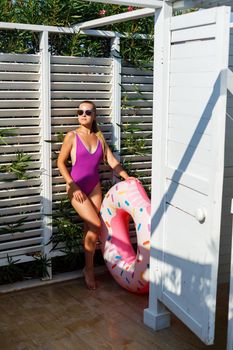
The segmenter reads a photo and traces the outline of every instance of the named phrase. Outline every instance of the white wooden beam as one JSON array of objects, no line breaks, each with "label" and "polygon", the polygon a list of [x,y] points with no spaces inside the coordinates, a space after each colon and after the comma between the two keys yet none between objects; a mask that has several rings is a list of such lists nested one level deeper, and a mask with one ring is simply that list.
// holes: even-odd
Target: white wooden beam
[{"label": "white wooden beam", "polygon": [[[112,128],[113,126],[112,133],[112,144],[116,147],[116,151],[112,152],[119,162],[120,162],[121,137],[121,128],[116,124],[121,124],[121,73],[122,61],[120,55],[120,37],[115,38],[111,39],[111,46],[112,68],[113,73],[112,86],[112,102],[111,106],[112,110]],[[118,183],[117,178],[113,171],[113,181]]]},{"label": "white wooden beam", "polygon": [[155,9],[146,8],[144,9],[140,9],[132,11],[121,13],[119,14],[96,19],[80,23],[77,24],[72,27],[76,30],[81,29],[85,29],[98,27],[110,24],[119,23],[144,17],[146,17],[154,15],[154,13]]},{"label": "white wooden beam", "polygon": [[[165,144],[168,119],[169,83],[170,47],[171,38],[170,27],[170,19],[172,15],[172,7],[170,2],[164,2],[163,8],[155,12],[154,38],[154,49],[153,92],[153,125],[152,148],[152,177],[151,220],[151,236],[150,243],[151,247],[150,262],[150,279],[149,302],[149,307],[144,310],[144,323],[152,329],[157,330],[170,326],[170,316],[165,307],[160,301],[158,297],[158,286],[161,291],[162,277],[162,270],[159,259],[154,259],[155,251],[162,251],[162,236],[158,239],[158,232],[163,234],[164,228],[164,217],[161,213],[164,209],[166,205],[166,200],[164,196],[166,185],[164,179],[165,179],[166,149]],[[158,219],[161,214],[162,220]]]},{"label": "white wooden beam", "polygon": [[[232,238],[231,247],[231,265],[230,284],[229,301],[228,314],[228,325],[227,344],[227,350],[233,350],[233,240]],[[233,219],[233,200],[232,198],[231,207],[231,211],[232,217]],[[232,222],[232,234],[233,232],[233,220]]]},{"label": "white wooden beam", "polygon": [[[74,29],[75,28],[69,27],[50,26],[40,25],[28,24],[20,23],[0,22],[0,29],[15,30],[23,30],[35,32],[45,32],[45,31],[53,33],[68,34],[74,34],[78,32]],[[116,36],[115,32],[110,31],[92,30],[84,30],[79,32],[82,34],[85,34],[89,35],[106,37],[114,37]]]},{"label": "white wooden beam", "polygon": [[[52,172],[51,149],[51,143],[47,141],[51,139],[51,98],[50,94],[51,90],[50,81],[50,56],[48,40],[48,33],[49,32],[45,31],[40,34],[40,44],[41,66],[41,87],[40,91],[41,95],[41,117],[40,115],[41,123],[41,149],[42,193],[41,192],[42,200],[42,206],[43,210],[42,214],[43,220],[43,251],[44,255],[48,260],[50,257],[50,252],[52,248],[52,243],[50,242],[52,235],[52,226],[51,224],[52,220],[51,216],[52,212]],[[52,277],[52,268],[47,266],[48,278],[51,279]]]},{"label": "white wooden beam", "polygon": [[[20,23],[0,22],[0,30],[6,29],[7,30],[23,30],[35,32],[41,32],[41,33],[46,31],[50,33],[71,34],[76,34],[79,30],[80,29],[77,30],[71,27],[46,26],[42,25],[36,25]],[[121,38],[127,37],[127,35],[111,31],[86,29],[87,30],[80,30],[81,35],[82,34],[99,37],[113,38],[117,36]],[[139,39],[146,39],[150,36],[146,34],[135,33],[134,32],[133,37]]]},{"label": "white wooden beam", "polygon": [[147,7],[150,8],[157,9],[162,7],[163,5],[163,0],[122,0],[86,0],[84,1],[89,1],[101,3],[106,4],[113,4],[125,6],[131,6],[147,8]]}]

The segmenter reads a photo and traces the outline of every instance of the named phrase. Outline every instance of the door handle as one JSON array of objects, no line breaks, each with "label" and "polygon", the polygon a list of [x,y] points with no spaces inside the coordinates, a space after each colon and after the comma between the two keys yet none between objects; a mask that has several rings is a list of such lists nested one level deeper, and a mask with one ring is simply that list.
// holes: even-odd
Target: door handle
[{"label": "door handle", "polygon": [[201,223],[203,223],[204,222],[207,215],[207,213],[206,208],[202,207],[203,208],[197,208],[195,213],[195,217],[197,220],[198,221]]}]

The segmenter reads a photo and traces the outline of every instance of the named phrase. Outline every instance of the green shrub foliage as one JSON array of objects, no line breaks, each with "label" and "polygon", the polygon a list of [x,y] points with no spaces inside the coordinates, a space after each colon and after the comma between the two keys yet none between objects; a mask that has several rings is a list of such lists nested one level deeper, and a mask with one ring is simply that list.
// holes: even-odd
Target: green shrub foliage
[{"label": "green shrub foliage", "polygon": [[[127,7],[114,5],[108,5],[84,1],[70,0],[17,0],[13,1],[5,0],[1,0],[0,13],[0,21],[6,22],[35,24],[55,26],[72,26],[76,24],[90,20],[133,10],[132,6]],[[100,29],[115,31],[125,34],[126,38],[121,40],[121,53],[122,57],[130,62],[140,65],[145,61],[151,61],[153,54],[153,15],[152,17],[135,20],[102,27]],[[110,53],[110,39],[90,37],[77,32],[77,34],[73,35],[50,33],[49,37],[51,53],[57,55],[69,55],[82,56],[109,57]],[[0,32],[0,51],[5,52],[28,53],[36,53],[39,49],[39,36],[36,32],[12,30],[4,30]],[[135,33],[145,33],[151,37],[147,40],[136,39],[131,35]]]}]

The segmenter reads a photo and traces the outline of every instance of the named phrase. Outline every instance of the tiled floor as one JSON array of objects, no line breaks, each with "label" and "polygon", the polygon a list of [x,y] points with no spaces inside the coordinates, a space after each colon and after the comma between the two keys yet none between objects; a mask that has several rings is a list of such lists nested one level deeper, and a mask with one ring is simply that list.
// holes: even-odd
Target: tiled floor
[{"label": "tiled floor", "polygon": [[216,349],[225,350],[227,315],[227,286],[221,286],[218,298],[219,302],[217,316],[216,346],[206,346],[174,316],[172,316],[172,324],[170,328],[155,332],[150,329],[143,324],[143,309],[147,307],[148,297],[130,293],[120,287],[112,278],[110,274],[107,272],[97,277],[98,287],[96,291],[87,290],[82,278],[32,289],[9,293],[0,296],[0,350],[34,349],[53,350],[80,350],[90,349],[105,350],[109,349],[156,350],[173,350]]}]

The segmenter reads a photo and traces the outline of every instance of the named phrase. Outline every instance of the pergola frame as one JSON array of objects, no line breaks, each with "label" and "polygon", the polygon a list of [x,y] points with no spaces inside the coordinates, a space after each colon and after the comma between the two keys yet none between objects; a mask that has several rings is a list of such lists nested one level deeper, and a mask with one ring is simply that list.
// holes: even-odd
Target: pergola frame
[{"label": "pergola frame", "polygon": [[[113,61],[113,65],[112,114],[113,118],[112,123],[115,126],[121,122],[121,58],[119,57],[120,47],[120,39],[128,36],[117,32],[91,29],[84,29],[108,24],[104,17],[96,20],[78,24],[72,27],[47,26],[41,25],[4,22],[0,22],[0,29],[5,30],[19,30],[35,32],[39,33],[40,38],[39,47],[41,55],[41,98],[42,140],[51,140],[51,112],[50,93],[51,89],[50,78],[50,62],[49,33],[66,34],[82,34],[102,38],[107,38],[111,40],[111,56]],[[47,244],[50,241],[52,233],[51,217],[52,207],[52,183],[46,180],[51,177],[51,159],[46,155],[51,154],[51,143],[47,142],[42,142],[41,146],[42,164],[43,171],[42,174],[42,185],[43,191],[42,195],[43,201],[43,252],[47,257],[51,256],[50,252],[52,247],[52,243]],[[152,16],[155,10],[147,9],[145,10],[138,10],[114,16],[114,23],[121,21],[120,17],[123,15],[123,21],[129,15],[129,19],[136,19],[140,17]],[[117,150],[120,150],[120,129],[114,126],[112,138]],[[147,40],[150,36],[143,34],[137,33],[131,36],[137,39]],[[48,266],[49,279],[52,279],[52,269]],[[115,151],[115,156],[120,159],[119,153]],[[31,260],[30,256],[23,261]],[[100,25],[97,24],[99,20]]]}]

